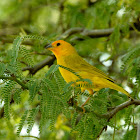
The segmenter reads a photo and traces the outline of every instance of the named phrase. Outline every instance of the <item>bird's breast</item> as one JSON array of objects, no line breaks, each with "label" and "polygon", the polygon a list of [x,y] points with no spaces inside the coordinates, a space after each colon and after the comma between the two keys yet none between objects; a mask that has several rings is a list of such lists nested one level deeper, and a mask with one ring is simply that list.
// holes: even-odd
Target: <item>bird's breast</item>
[{"label": "bird's breast", "polygon": [[[68,70],[64,68],[60,67],[59,66],[59,70],[62,76],[67,83],[73,81],[73,82],[77,80],[79,78],[77,76]],[[67,68],[69,68],[69,67],[66,62],[65,60],[64,62],[64,57],[62,60],[62,58],[58,58],[60,59],[57,59],[57,64],[63,66]],[[71,68],[70,67],[70,69],[71,69]]]},{"label": "bird's breast", "polygon": [[71,72],[63,68],[59,67],[59,70],[62,76],[67,83],[73,81],[75,81],[79,78]]}]

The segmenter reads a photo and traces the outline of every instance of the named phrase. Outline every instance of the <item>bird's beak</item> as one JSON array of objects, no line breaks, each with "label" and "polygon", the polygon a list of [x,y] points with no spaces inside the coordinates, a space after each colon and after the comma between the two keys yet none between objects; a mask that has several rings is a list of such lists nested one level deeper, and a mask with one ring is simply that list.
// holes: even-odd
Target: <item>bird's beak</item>
[{"label": "bird's beak", "polygon": [[45,47],[47,49],[52,48],[52,45],[50,44]]}]

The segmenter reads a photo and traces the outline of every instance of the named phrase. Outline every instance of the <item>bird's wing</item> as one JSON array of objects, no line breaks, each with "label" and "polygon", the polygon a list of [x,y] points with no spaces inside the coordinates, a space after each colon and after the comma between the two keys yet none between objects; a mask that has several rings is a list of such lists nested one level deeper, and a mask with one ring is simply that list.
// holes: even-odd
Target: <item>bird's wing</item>
[{"label": "bird's wing", "polygon": [[86,62],[83,58],[78,55],[70,55],[64,58],[66,59],[64,60],[66,64],[66,68],[67,67],[75,71],[76,72],[78,73],[76,74],[84,75],[82,74],[90,75],[88,74],[99,77],[104,78],[112,82],[116,82],[115,81],[103,72],[95,67]]}]

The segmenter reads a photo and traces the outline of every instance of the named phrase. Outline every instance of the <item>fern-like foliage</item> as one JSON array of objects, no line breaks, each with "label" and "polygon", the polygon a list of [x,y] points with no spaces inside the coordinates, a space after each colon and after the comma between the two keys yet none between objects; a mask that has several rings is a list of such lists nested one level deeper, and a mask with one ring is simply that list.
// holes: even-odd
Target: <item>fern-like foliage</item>
[{"label": "fern-like foliage", "polygon": [[132,95],[138,97],[138,94],[135,93],[139,93],[140,89],[139,86],[140,88],[140,75],[137,73],[140,73],[140,55],[139,57],[140,51],[140,44],[136,44],[138,45],[135,45],[133,49],[129,50],[123,58],[122,60],[123,60],[124,65],[122,66],[122,70],[125,71],[126,71],[126,73],[130,79],[131,77],[132,81],[134,77],[136,79],[135,83],[136,87],[134,87]]},{"label": "fern-like foliage", "polygon": [[10,118],[10,105],[11,97],[12,93],[11,92],[14,87],[16,83],[10,80],[6,83],[6,85],[2,88],[2,92],[1,95],[3,96],[4,102],[4,115],[8,121]]},{"label": "fern-like foliage", "polygon": [[23,38],[18,36],[14,41],[13,44],[12,57],[11,64],[15,63],[17,60],[19,49],[22,42]]},{"label": "fern-like foliage", "polygon": [[27,133],[31,133],[29,132],[31,131],[35,121],[35,118],[39,110],[39,106],[37,106],[37,107],[29,111],[29,117],[27,119],[28,128],[27,129]]},{"label": "fern-like foliage", "polygon": [[26,110],[21,118],[17,131],[17,135],[19,136],[22,129],[24,125],[28,112],[28,110]]},{"label": "fern-like foliage", "polygon": [[78,114],[79,113],[75,112],[74,113],[71,120],[71,124],[73,128],[73,130],[76,124],[76,120],[78,116]]},{"label": "fern-like foliage", "polygon": [[42,134],[43,130],[44,130],[47,118],[47,111],[48,113],[47,107],[48,103],[47,100],[47,96],[48,90],[45,86],[42,90],[42,95],[40,99],[40,105],[41,117],[39,127],[40,134]]},{"label": "fern-like foliage", "polygon": [[24,40],[27,39],[33,39],[40,40],[49,41],[50,42],[48,39],[42,36],[34,35],[28,35],[20,37]]},{"label": "fern-like foliage", "polygon": [[31,55],[30,55],[28,50],[27,50],[25,46],[22,45],[20,48],[20,52],[22,55],[24,61],[25,59],[25,63],[30,66],[33,66],[34,64],[33,59],[32,61]]},{"label": "fern-like foliage", "polygon": [[124,134],[123,140],[134,140],[136,138],[136,134],[137,134],[136,130],[133,128],[132,130],[128,130],[125,135]]},{"label": "fern-like foliage", "polygon": [[30,103],[33,102],[34,99],[36,95],[39,91],[40,87],[40,82],[37,80],[34,81],[30,80],[32,81],[28,82],[29,92],[30,98],[29,96],[29,101]]},{"label": "fern-like foliage", "polygon": [[131,115],[133,111],[133,107],[130,107],[126,109],[125,118],[125,125],[123,126],[129,126],[131,122],[131,118],[132,116]]},{"label": "fern-like foliage", "polygon": [[63,95],[61,98],[61,94],[62,94],[58,89],[57,91],[57,86],[54,86],[51,80],[46,78],[46,79],[43,80],[43,85],[44,83],[49,92],[47,94],[47,115],[50,120],[51,117],[51,128],[53,131],[55,121],[58,115],[58,113],[59,115],[61,111],[62,112],[68,115],[69,113],[67,112],[69,112],[67,103],[66,102],[63,97]]},{"label": "fern-like foliage", "polygon": [[14,92],[13,99],[18,105],[21,101],[21,96],[20,96],[23,91],[21,88],[16,88],[14,89],[15,91]]}]

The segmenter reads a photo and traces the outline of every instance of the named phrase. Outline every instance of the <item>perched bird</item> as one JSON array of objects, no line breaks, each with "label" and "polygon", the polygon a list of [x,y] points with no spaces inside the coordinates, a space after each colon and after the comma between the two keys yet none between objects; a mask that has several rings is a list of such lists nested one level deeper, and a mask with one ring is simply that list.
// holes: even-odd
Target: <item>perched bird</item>
[{"label": "perched bird", "polygon": [[[84,92],[84,90],[88,90],[89,93],[93,95],[94,91],[98,91],[103,88],[108,88],[116,90],[121,92],[125,94],[129,97],[131,98],[130,94],[125,90],[121,87],[114,83],[114,80],[107,75],[103,72],[95,67],[86,62],[81,56],[79,56],[74,47],[70,44],[69,43],[62,40],[58,40],[47,46],[46,48],[53,52],[56,57],[57,61],[57,64],[65,67],[68,68],[76,73],[76,75],[63,67],[59,67],[60,72],[62,76],[67,83],[72,81],[77,83],[75,84],[79,85],[80,84],[81,91]],[[88,82],[84,81],[81,81],[76,82],[78,80],[79,79],[81,79],[77,76],[78,74],[82,79],[88,79],[92,82],[92,86],[87,86],[89,85]],[[83,103],[82,107],[86,104],[89,99],[89,97],[84,104]]]}]

